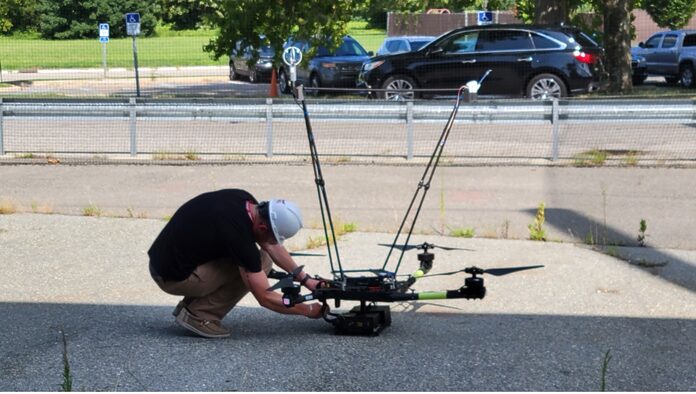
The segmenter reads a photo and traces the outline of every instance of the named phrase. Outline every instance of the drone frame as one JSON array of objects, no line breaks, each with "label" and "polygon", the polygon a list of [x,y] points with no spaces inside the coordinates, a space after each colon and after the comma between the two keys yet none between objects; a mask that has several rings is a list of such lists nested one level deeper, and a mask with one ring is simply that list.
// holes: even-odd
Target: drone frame
[{"label": "drone frame", "polygon": [[[308,294],[302,295],[300,286],[294,283],[295,272],[287,274],[271,271],[268,277],[281,280],[268,290],[282,289],[284,305],[288,307],[315,299],[325,304],[332,299],[339,308],[341,300],[359,301],[360,305],[355,307],[348,313],[329,313],[324,316],[325,320],[333,324],[338,334],[376,335],[391,324],[390,307],[376,305],[377,302],[390,303],[395,302],[462,298],[467,299],[483,299],[487,293],[481,274],[502,275],[517,271],[542,267],[542,265],[484,270],[477,267],[470,267],[457,271],[432,275],[450,275],[461,272],[469,274],[461,288],[452,290],[415,292],[411,287],[418,279],[426,277],[432,266],[435,255],[428,250],[438,246],[426,243],[416,246],[408,244],[459,109],[463,92],[469,89],[469,84],[459,87],[453,109],[432,153],[393,241],[382,268],[372,269],[344,270],[341,262],[325,183],[308,112],[302,85],[292,89],[293,97],[303,112],[321,215],[325,239],[332,240],[327,242],[327,251],[333,280],[320,279],[320,286]],[[400,281],[397,274],[406,250],[414,247],[424,250],[418,254],[420,268]],[[403,246],[397,245],[403,230],[414,207],[415,211]],[[386,270],[395,249],[402,249],[393,271]],[[489,69],[478,82],[478,87],[490,73]]]}]

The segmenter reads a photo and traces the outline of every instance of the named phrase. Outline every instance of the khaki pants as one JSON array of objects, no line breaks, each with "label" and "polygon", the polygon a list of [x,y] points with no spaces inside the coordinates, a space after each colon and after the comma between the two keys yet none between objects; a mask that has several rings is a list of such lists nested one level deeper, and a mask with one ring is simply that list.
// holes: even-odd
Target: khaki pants
[{"label": "khaki pants", "polygon": [[[164,281],[159,278],[153,278],[160,288],[167,293],[174,295],[184,296],[184,302],[190,312],[201,319],[210,320],[222,320],[231,309],[249,292],[241,276],[237,265],[225,259],[208,262],[197,267],[189,277],[182,281]],[[268,274],[272,267],[272,260],[266,251],[260,250],[263,271]]]}]

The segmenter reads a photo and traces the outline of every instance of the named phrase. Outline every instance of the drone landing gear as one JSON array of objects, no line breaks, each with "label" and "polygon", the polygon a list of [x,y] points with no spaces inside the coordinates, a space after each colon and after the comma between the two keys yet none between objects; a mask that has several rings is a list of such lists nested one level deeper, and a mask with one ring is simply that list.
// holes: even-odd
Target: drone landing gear
[{"label": "drone landing gear", "polygon": [[361,305],[355,307],[349,312],[337,315],[335,320],[331,320],[335,327],[336,334],[341,335],[376,336],[385,328],[391,325],[391,318],[389,306],[366,305],[365,302],[361,302]]}]

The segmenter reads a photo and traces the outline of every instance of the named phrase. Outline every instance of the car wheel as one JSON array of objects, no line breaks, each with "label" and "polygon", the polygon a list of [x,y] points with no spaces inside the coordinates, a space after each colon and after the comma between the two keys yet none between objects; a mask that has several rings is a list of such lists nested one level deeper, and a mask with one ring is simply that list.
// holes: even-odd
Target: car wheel
[{"label": "car wheel", "polygon": [[694,78],[694,69],[693,65],[688,64],[681,66],[680,73],[680,82],[683,88],[692,88],[696,86],[696,82]]},{"label": "car wheel", "polygon": [[567,96],[567,89],[564,82],[558,77],[552,74],[540,74],[531,79],[527,86],[526,93],[527,93],[527,97],[533,100],[547,100],[563,98]]},{"label": "car wheel", "polygon": [[257,83],[258,81],[257,72],[254,66],[249,70],[249,79],[250,83]]},{"label": "car wheel", "polygon": [[236,71],[236,69],[233,63],[231,62],[230,61],[229,68],[229,80],[231,81],[239,79],[239,75]]},{"label": "car wheel", "polygon": [[307,91],[307,94],[313,96],[317,96],[321,93],[319,92],[321,91],[316,88],[321,88],[321,84],[319,78],[317,74],[312,74],[310,78],[309,85],[312,89]]},{"label": "car wheel", "polygon": [[280,93],[282,93],[286,94],[290,93],[290,87],[288,79],[286,74],[284,70],[282,68],[279,72],[277,82],[278,80],[278,86]]},{"label": "car wheel", "polygon": [[632,82],[634,86],[642,85],[645,82],[646,78],[647,77],[641,76],[637,77],[633,77],[632,79]]},{"label": "car wheel", "polygon": [[412,100],[416,98],[418,94],[413,90],[417,88],[414,80],[407,76],[397,75],[386,79],[382,86],[383,91],[378,93],[378,96],[383,99],[390,101],[401,101]]}]

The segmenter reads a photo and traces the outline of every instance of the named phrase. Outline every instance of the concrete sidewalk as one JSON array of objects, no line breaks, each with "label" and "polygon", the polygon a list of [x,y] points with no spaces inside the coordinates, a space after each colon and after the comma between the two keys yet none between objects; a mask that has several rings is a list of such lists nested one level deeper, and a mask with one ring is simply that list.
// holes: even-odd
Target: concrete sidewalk
[{"label": "concrete sidewalk", "polygon": [[[529,239],[529,229],[540,203],[545,203],[545,228],[549,241],[636,246],[642,219],[647,223],[646,242],[649,247],[696,250],[696,169],[636,168],[500,167],[442,167],[437,170],[416,226],[416,233],[449,234],[454,230],[472,229],[477,237],[505,239]],[[296,201],[303,211],[307,228],[322,228],[313,171],[311,165],[257,164],[175,166],[157,165],[102,165],[90,166],[0,165],[0,201],[7,201],[23,212],[46,212],[80,215],[86,207],[98,207],[103,215],[161,218],[172,215],[181,204],[200,193],[230,187],[247,189],[260,199],[284,198]],[[396,232],[422,176],[423,166],[357,165],[326,165],[322,167],[333,216],[339,221],[356,224],[359,231]]]},{"label": "concrete sidewalk", "polygon": [[[1,73],[1,81],[6,83],[22,81],[53,80],[89,79],[97,80],[104,78],[110,79],[133,78],[135,72],[133,68],[113,67],[107,67],[106,71],[102,68],[49,69],[27,70],[3,70]],[[170,78],[174,77],[179,78],[197,77],[228,76],[230,69],[226,66],[191,66],[187,67],[138,67],[139,78]]]}]

